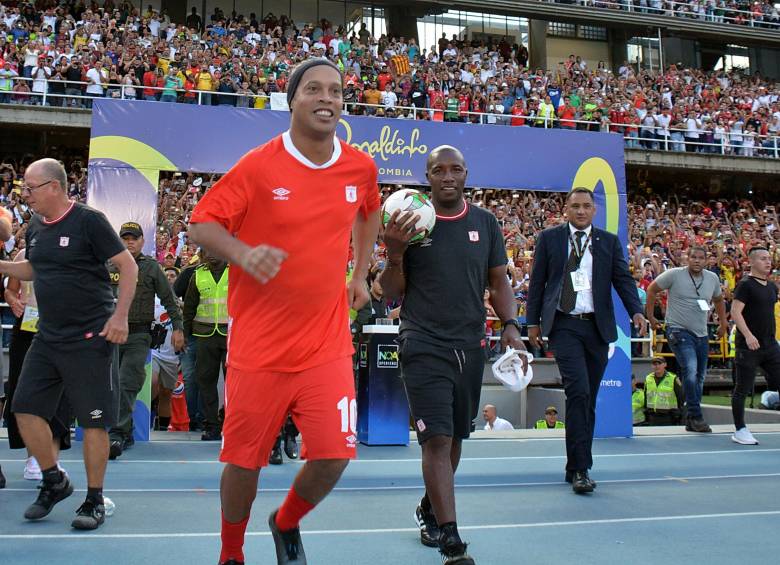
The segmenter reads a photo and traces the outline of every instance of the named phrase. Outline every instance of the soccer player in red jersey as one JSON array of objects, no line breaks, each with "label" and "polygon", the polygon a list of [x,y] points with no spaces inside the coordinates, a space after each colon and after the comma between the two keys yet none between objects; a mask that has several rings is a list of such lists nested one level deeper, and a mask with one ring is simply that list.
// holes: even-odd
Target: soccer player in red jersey
[{"label": "soccer player in red jersey", "polygon": [[[244,536],[258,482],[260,468],[266,465],[279,429],[290,412],[304,439],[301,457],[307,459],[281,507],[270,514],[269,521],[279,564],[306,564],[298,522],[330,493],[356,452],[356,404],[351,359],[353,351],[347,310],[360,308],[369,298],[366,282],[369,260],[380,226],[377,168],[370,157],[335,138],[342,103],[342,75],[336,66],[320,58],[300,64],[289,79],[288,100],[291,110],[290,130],[246,154],[199,202],[192,217],[191,239],[230,261],[228,362],[223,439],[220,460],[226,463],[221,479],[222,549],[219,564],[242,564]],[[351,237],[354,255],[354,275],[345,288],[345,275]]]}]

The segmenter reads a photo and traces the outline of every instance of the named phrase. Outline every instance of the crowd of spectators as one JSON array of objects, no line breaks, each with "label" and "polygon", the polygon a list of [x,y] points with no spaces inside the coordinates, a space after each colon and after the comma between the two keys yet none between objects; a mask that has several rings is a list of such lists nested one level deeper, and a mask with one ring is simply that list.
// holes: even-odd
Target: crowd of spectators
[{"label": "crowd of spectators", "polygon": [[[752,246],[765,245],[772,255],[774,281],[780,285],[780,220],[774,202],[754,198],[738,199],[722,198],[700,199],[674,193],[668,195],[657,193],[645,182],[629,197],[628,212],[629,239],[628,252],[630,267],[642,295],[653,279],[666,269],[687,264],[687,250],[692,246],[704,246],[708,252],[708,268],[719,276],[728,302],[737,283],[747,270],[747,251]],[[532,266],[536,237],[540,231],[563,221],[563,202],[561,193],[522,191],[502,191],[476,188],[467,191],[466,198],[473,204],[491,211],[496,217],[504,233],[507,256],[507,273],[515,292],[520,322],[524,321],[526,296]],[[155,236],[156,258],[163,267],[181,269],[198,260],[198,249],[187,241],[187,228],[190,215],[198,200],[221,175],[188,173],[161,173],[157,214],[158,224]],[[14,236],[4,247],[9,256],[13,256],[24,244],[24,233],[31,214],[18,189],[26,164],[34,159],[31,155],[17,162],[10,159],[0,165],[0,199],[14,214]],[[62,156],[69,174],[69,191],[72,197],[83,200],[86,193],[84,155]],[[381,269],[384,261],[384,250],[380,241],[376,246],[373,262],[375,274]],[[393,185],[380,185],[383,199],[399,187]],[[664,302],[658,303],[657,319],[663,319]],[[494,330],[489,323],[488,333]]]},{"label": "crowd of spectators", "polygon": [[31,6],[0,4],[0,102],[35,104],[45,102],[52,105],[89,106],[94,97],[128,98],[197,104],[266,108],[272,95],[285,92],[291,67],[309,57],[328,57],[345,71],[344,100],[347,113],[397,118],[604,131],[622,134],[629,148],[716,153],[750,156],[780,157],[780,91],[776,82],[737,71],[705,71],[672,64],[662,71],[643,69],[625,60],[614,72],[603,61],[589,62],[573,54],[554,69],[529,68],[527,47],[507,42],[468,41],[444,36],[427,49],[410,39],[371,35],[365,25],[348,33],[324,20],[314,24],[296,24],[285,16],[225,15],[218,9],[205,21],[194,8],[184,23],[172,23],[165,11],[139,10],[128,2],[84,5],[83,0],[67,0],[59,5],[37,10]]},{"label": "crowd of spectators", "polygon": [[714,23],[722,23],[774,29],[778,30],[780,26],[780,16],[774,3],[768,0],[631,0],[546,0],[554,3],[569,4],[576,4],[598,8],[615,9],[643,13],[678,17]]}]

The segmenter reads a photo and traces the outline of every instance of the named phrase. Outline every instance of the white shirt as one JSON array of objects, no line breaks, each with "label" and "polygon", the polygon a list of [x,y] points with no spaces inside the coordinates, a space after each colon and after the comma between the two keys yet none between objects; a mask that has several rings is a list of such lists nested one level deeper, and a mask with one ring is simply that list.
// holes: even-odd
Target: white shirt
[{"label": "white shirt", "polygon": [[167,333],[165,342],[161,345],[159,349],[152,349],[150,354],[154,357],[165,362],[174,363],[178,363],[179,360],[173,347],[172,342],[173,324],[171,319],[167,312],[161,303],[159,297],[155,296],[155,321],[160,324],[166,327]]},{"label": "white shirt", "polygon": [[485,423],[484,430],[493,431],[499,431],[514,430],[512,424],[508,421],[499,417],[496,417],[493,423],[492,428],[489,422]]},{"label": "white shirt", "polygon": [[397,95],[392,91],[383,91],[381,94],[381,101],[384,106],[388,108],[396,106],[397,100]]},{"label": "white shirt", "polygon": [[[591,239],[585,249],[580,264],[580,269],[585,271],[588,278],[590,289],[586,290],[581,290],[576,293],[576,302],[574,310],[569,313],[574,314],[593,313],[594,309],[592,289],[593,279],[592,275],[593,267],[593,260],[591,252],[593,241]],[[572,241],[576,241],[575,232],[580,231],[585,233],[581,240],[581,244],[585,243],[592,231],[592,225],[579,231],[570,223],[569,225],[571,237],[567,244],[567,251],[570,256],[572,249]],[[567,274],[564,276],[571,276]]]},{"label": "white shirt", "polygon": [[87,71],[86,75],[88,79],[91,79],[95,83],[87,85],[86,92],[89,94],[94,94],[103,95],[103,83],[106,78],[104,68],[100,72],[94,67]]}]

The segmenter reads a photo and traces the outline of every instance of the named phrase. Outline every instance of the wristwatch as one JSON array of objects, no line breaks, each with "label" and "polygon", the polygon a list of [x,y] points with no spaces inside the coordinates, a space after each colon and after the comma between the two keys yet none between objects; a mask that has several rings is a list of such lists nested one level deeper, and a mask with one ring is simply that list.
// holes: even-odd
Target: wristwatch
[{"label": "wristwatch", "polygon": [[519,332],[521,332],[521,327],[517,320],[515,319],[508,319],[510,320],[503,321],[502,324],[503,327],[510,326],[510,325],[515,327],[518,331]]}]

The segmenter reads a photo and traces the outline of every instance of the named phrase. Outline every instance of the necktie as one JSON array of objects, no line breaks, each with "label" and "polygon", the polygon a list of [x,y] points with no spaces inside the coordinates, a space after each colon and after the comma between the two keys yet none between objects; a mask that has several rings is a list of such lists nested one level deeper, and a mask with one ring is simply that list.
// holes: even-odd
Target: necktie
[{"label": "necktie", "polygon": [[571,273],[576,271],[578,267],[578,254],[582,254],[582,238],[586,233],[582,231],[575,231],[576,243],[576,247],[573,245],[566,265],[560,303],[561,310],[565,313],[570,313],[576,307],[576,299],[577,293],[574,291]]}]

